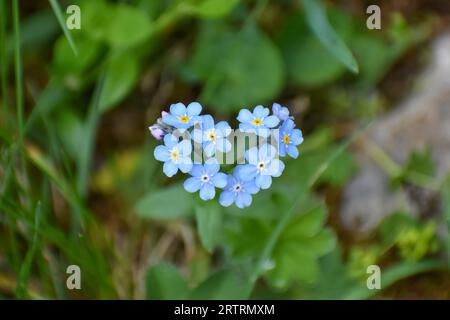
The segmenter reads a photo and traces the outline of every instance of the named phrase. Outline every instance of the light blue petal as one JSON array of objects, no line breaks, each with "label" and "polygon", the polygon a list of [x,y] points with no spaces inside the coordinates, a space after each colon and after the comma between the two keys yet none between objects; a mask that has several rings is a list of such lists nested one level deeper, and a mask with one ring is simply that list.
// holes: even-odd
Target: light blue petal
[{"label": "light blue petal", "polygon": [[267,169],[266,174],[275,177],[279,177],[282,173],[285,167],[284,163],[280,160],[278,159],[274,159],[267,164],[266,169]]},{"label": "light blue petal", "polygon": [[199,129],[194,129],[192,132],[192,140],[198,143],[202,143],[203,139],[203,131]]},{"label": "light blue petal", "polygon": [[187,107],[187,112],[188,116],[198,116],[200,113],[202,109],[202,106],[197,102],[191,102]]},{"label": "light blue petal", "polygon": [[300,129],[296,129],[292,131],[290,138],[293,145],[298,145],[302,143],[303,142],[303,138],[302,133]]},{"label": "light blue petal", "polygon": [[192,146],[191,141],[187,140],[184,140],[180,142],[176,147],[180,152],[181,155],[183,156],[187,156],[191,154],[192,152]]},{"label": "light blue petal", "polygon": [[269,175],[258,175],[255,180],[255,184],[262,189],[268,189],[271,185],[272,181],[272,177]]},{"label": "light blue petal", "polygon": [[252,201],[252,198],[250,194],[243,192],[239,193],[238,193],[236,197],[236,206],[241,209],[246,207],[250,205]]},{"label": "light blue petal", "polygon": [[249,162],[250,164],[254,164],[256,165],[259,159],[258,158],[258,149],[257,147],[253,147],[251,148],[245,152],[245,160]]},{"label": "light blue petal", "polygon": [[287,120],[289,117],[289,109],[285,107],[283,107],[279,112],[278,116],[280,119],[281,120]]},{"label": "light blue petal", "polygon": [[257,106],[256,106],[253,112],[254,117],[256,117],[262,119],[268,116],[269,114],[269,109],[264,107],[260,105],[259,105]]},{"label": "light blue petal", "polygon": [[218,173],[212,176],[212,181],[215,187],[218,188],[224,188],[227,184],[227,175],[224,173]]},{"label": "light blue petal", "polygon": [[297,158],[299,154],[299,152],[296,146],[292,145],[288,145],[287,148],[287,154],[291,157],[295,159],[297,159]]},{"label": "light blue petal", "polygon": [[265,144],[261,146],[258,151],[258,157],[259,161],[267,161],[273,159],[277,154],[277,149],[273,146],[270,144]]},{"label": "light blue petal", "polygon": [[169,152],[166,146],[158,145],[154,150],[154,156],[156,160],[165,162],[166,161],[169,159]]},{"label": "light blue petal", "polygon": [[193,167],[192,159],[189,157],[183,157],[185,158],[181,158],[179,164],[179,168],[183,173],[187,173],[191,171]]},{"label": "light blue petal", "polygon": [[170,113],[178,117],[182,116],[186,114],[186,108],[184,104],[182,103],[175,103],[177,104],[172,104],[170,107]]},{"label": "light blue petal", "polygon": [[229,124],[225,121],[219,121],[221,122],[217,123],[215,127],[216,129],[217,130],[221,132],[222,136],[228,136],[232,131],[232,130]]},{"label": "light blue petal", "polygon": [[199,177],[199,176],[203,175],[204,171],[203,165],[199,164],[194,164],[190,172],[191,175],[195,177]]},{"label": "light blue petal", "polygon": [[212,157],[214,155],[216,148],[216,144],[210,141],[205,143],[204,144],[204,150],[207,157]]},{"label": "light blue petal", "polygon": [[210,115],[205,115],[203,116],[202,117],[202,129],[205,133],[206,130],[214,128],[214,120],[212,116]]},{"label": "light blue petal", "polygon": [[220,196],[219,198],[219,202],[222,206],[227,207],[229,206],[235,201],[236,195],[234,192],[227,191],[223,191]]},{"label": "light blue petal", "polygon": [[270,136],[271,134],[271,129],[267,128],[263,126],[259,126],[261,127],[256,128],[256,134],[264,138],[266,138]]},{"label": "light blue petal", "polygon": [[220,165],[216,162],[218,161],[210,161],[206,163],[205,162],[204,168],[206,172],[210,175],[214,175],[215,174],[220,170]]},{"label": "light blue petal", "polygon": [[203,184],[200,190],[200,197],[201,199],[206,201],[207,200],[213,199],[215,196],[215,189],[213,185],[209,183],[204,183],[206,184]]},{"label": "light blue petal", "polygon": [[245,165],[239,166],[239,168],[237,170],[238,175],[240,180],[247,181],[248,181],[254,178],[257,174],[257,169],[255,165],[247,164],[249,165]]},{"label": "light blue petal", "polygon": [[279,119],[278,117],[274,116],[269,116],[265,118],[264,118],[263,122],[266,127],[272,128],[278,125],[280,120]]},{"label": "light blue petal", "polygon": [[226,139],[224,138],[217,141],[216,142],[216,147],[220,152],[225,153],[229,152],[230,151],[232,146],[230,142]]},{"label": "light blue petal", "polygon": [[174,136],[172,134],[168,134],[164,136],[164,143],[169,149],[173,147],[178,143],[178,139]]},{"label": "light blue petal", "polygon": [[256,185],[254,180],[250,180],[250,181],[245,182],[243,186],[244,192],[250,193],[251,194],[255,194],[259,192],[260,188]]},{"label": "light blue petal", "polygon": [[253,114],[247,109],[241,109],[238,115],[237,120],[241,122],[242,123],[250,122],[253,118]]},{"label": "light blue petal", "polygon": [[166,175],[166,176],[170,177],[174,176],[177,172],[178,170],[178,166],[171,161],[166,161],[168,162],[165,162],[163,167],[163,171]]},{"label": "light blue petal", "polygon": [[162,121],[166,124],[170,126],[177,127],[180,123],[177,117],[174,116],[170,114],[168,114],[162,117]]},{"label": "light blue petal", "polygon": [[294,129],[295,125],[295,124],[292,119],[287,119],[287,120],[283,122],[282,127],[281,125],[280,129],[284,135],[284,133],[289,134],[290,134],[293,129]]},{"label": "light blue petal", "polygon": [[272,107],[272,111],[275,115],[279,115],[278,114],[281,109],[281,105],[277,103],[273,103]]},{"label": "light blue petal", "polygon": [[249,133],[256,132],[256,128],[252,125],[247,123],[241,123],[239,124],[239,128],[242,132]]},{"label": "light blue petal", "polygon": [[278,151],[280,156],[283,157],[286,155],[286,146],[282,141],[279,145],[279,149]]},{"label": "light blue petal", "polygon": [[201,180],[197,177],[191,177],[186,180],[185,181],[183,185],[185,190],[191,193],[196,192],[200,189],[201,185]]}]

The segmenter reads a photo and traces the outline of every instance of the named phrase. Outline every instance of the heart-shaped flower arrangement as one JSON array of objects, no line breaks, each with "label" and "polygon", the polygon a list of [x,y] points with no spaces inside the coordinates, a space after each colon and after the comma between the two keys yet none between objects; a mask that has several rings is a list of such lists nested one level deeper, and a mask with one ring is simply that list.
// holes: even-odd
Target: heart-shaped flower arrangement
[{"label": "heart-shaped flower arrangement", "polygon": [[[215,188],[222,189],[219,199],[219,203],[226,207],[235,203],[237,207],[242,208],[252,205],[252,196],[262,189],[268,189],[272,183],[272,177],[279,177],[284,169],[284,163],[278,158],[288,156],[296,159],[299,153],[297,148],[303,141],[301,129],[296,129],[293,117],[289,115],[289,110],[276,103],[272,106],[272,116],[269,109],[262,106],[256,106],[252,112],[246,109],[241,109],[237,118],[240,123],[239,130],[232,130],[226,121],[215,122],[211,115],[200,115],[202,107],[198,102],[192,102],[187,107],[181,103],[171,104],[169,113],[163,111],[156,124],[149,127],[151,133],[158,140],[163,140],[164,144],[156,147],[154,151],[154,156],[156,160],[164,162],[163,171],[169,178],[173,176],[179,171],[191,176],[183,182],[185,190],[192,193],[199,191],[201,200],[210,200],[214,198],[216,193]],[[227,174],[221,172],[221,165],[235,165]]]}]

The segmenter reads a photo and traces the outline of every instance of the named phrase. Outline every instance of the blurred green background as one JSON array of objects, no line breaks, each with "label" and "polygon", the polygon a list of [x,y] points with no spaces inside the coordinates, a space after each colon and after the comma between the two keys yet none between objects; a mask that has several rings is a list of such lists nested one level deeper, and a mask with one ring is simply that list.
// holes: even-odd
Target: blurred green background
[{"label": "blurred green background", "polygon": [[[252,299],[358,299],[381,298],[446,299],[450,297],[448,227],[450,219],[450,184],[442,173],[435,179],[436,163],[428,149],[411,152],[406,162],[398,163],[378,147],[371,153],[389,179],[389,190],[413,190],[432,193],[439,205],[431,206],[418,216],[399,208],[372,229],[362,232],[343,226],[341,216],[344,189],[361,168],[353,149],[363,131],[392,111],[400,101],[412,94],[420,70],[431,62],[430,42],[449,26],[450,6],[446,0],[380,1],[382,30],[368,30],[366,8],[377,1],[273,0],[210,0],[36,1],[0,0],[0,67],[1,71],[0,128],[0,297],[24,299]],[[272,188],[256,195],[249,209],[221,208],[215,200],[205,203],[182,189],[183,176],[169,179],[162,173],[162,165],[153,159],[154,140],[147,129],[171,103],[200,101],[206,111],[236,127],[237,111],[260,104],[270,107],[274,101],[287,105],[306,137],[298,159],[287,161],[285,173],[274,181]],[[77,4],[81,10],[81,30],[66,30],[67,6]],[[382,268],[382,289],[367,289],[367,266],[375,264]],[[82,290],[67,290],[67,266],[80,266]]]}]

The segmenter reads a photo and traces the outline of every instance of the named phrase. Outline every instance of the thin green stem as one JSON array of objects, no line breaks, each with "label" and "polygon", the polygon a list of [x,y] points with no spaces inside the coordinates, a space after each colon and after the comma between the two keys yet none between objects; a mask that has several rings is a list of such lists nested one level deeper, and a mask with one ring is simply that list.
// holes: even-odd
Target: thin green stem
[{"label": "thin green stem", "polygon": [[7,20],[6,19],[6,5],[5,0],[0,0],[0,51],[1,85],[1,90],[3,113],[3,118],[4,124],[8,129],[9,123],[9,113],[8,88],[8,83],[7,79],[8,71],[6,37]]},{"label": "thin green stem", "polygon": [[14,51],[15,71],[16,93],[16,99],[17,119],[19,131],[19,140],[21,147],[23,147],[24,131],[24,116],[23,93],[23,87],[22,64],[21,58],[20,35],[20,24],[19,11],[18,0],[13,0],[13,17],[14,39]]}]

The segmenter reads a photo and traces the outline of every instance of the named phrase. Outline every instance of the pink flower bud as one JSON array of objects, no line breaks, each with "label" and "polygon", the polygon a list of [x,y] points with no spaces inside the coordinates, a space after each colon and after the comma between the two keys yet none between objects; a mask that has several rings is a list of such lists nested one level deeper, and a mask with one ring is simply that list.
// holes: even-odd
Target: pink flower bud
[{"label": "pink flower bud", "polygon": [[149,129],[151,133],[154,137],[154,138],[158,140],[162,140],[164,136],[164,132],[159,126],[153,125],[154,126],[150,126]]},{"label": "pink flower bud", "polygon": [[161,115],[162,113],[162,117],[165,117],[163,116],[170,114],[168,112],[164,111],[162,111]]}]

